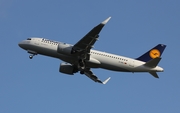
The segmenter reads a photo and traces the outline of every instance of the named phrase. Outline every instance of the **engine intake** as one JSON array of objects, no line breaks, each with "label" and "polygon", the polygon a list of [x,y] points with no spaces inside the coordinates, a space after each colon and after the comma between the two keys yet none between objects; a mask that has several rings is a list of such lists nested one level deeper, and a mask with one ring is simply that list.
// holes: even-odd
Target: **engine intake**
[{"label": "engine intake", "polygon": [[73,75],[74,73],[74,67],[70,64],[65,63],[61,63],[59,68],[59,72],[66,74]]}]

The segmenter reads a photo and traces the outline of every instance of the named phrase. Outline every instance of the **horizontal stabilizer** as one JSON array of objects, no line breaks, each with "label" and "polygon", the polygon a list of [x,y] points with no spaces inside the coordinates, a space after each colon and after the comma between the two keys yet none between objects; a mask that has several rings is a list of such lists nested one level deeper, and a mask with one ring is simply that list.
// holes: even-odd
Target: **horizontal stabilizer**
[{"label": "horizontal stabilizer", "polygon": [[156,72],[149,72],[150,74],[156,78],[160,78],[159,77]]},{"label": "horizontal stabilizer", "polygon": [[162,58],[156,57],[158,58],[155,58],[149,61],[144,64],[145,66],[153,68],[157,66],[161,59]]}]

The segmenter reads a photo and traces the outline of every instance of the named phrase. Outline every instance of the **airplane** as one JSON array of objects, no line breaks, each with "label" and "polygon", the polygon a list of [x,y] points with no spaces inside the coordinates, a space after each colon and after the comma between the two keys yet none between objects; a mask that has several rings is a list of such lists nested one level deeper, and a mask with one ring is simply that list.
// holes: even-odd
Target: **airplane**
[{"label": "airplane", "polygon": [[100,32],[105,25],[111,18],[112,17],[109,17],[96,26],[90,31],[81,39],[75,44],[73,45],[61,42],[51,40],[43,38],[34,37],[28,38],[27,39],[22,41],[18,44],[22,49],[26,50],[30,54],[29,58],[32,59],[34,56],[39,54],[42,55],[48,56],[60,59],[60,60],[65,61],[64,62],[60,64],[59,71],[60,72],[66,74],[73,75],[78,72],[85,75],[94,81],[98,83],[106,84],[110,79],[110,77],[105,80],[106,81],[102,81],[90,70],[93,68],[102,68],[108,70],[123,72],[133,72],[131,73],[140,72],[147,72],[149,73],[156,78],[159,78],[157,73],[155,72],[164,72],[163,68],[158,66],[159,61],[160,63],[162,53],[166,47],[167,46],[163,44],[159,44],[144,54],[137,58],[130,58],[105,52],[100,51],[92,49],[94,44],[98,40]]}]

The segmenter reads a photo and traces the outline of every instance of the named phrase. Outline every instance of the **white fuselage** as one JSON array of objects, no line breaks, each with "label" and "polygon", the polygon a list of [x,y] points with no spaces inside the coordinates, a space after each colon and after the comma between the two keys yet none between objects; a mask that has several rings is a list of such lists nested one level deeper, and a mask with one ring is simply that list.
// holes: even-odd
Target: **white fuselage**
[{"label": "white fuselage", "polygon": [[[95,50],[91,50],[90,53],[90,60],[86,62],[86,65],[90,67],[91,68],[101,68],[115,71],[130,72],[148,72],[152,71],[157,72],[162,72],[163,70],[164,69],[158,66],[157,66],[153,68],[148,67],[144,65],[146,63],[144,62],[130,58],[117,55],[99,51]],[[31,38],[31,40],[25,40],[19,43],[19,46],[28,51],[28,50],[37,52],[37,54],[40,54],[52,57],[57,58],[69,63],[76,64],[78,59],[77,58],[75,55],[66,54],[57,52],[58,45],[59,43],[64,44],[66,44],[61,42],[51,41],[44,41],[43,38]],[[68,46],[69,45],[71,44],[67,44]],[[72,44],[71,46],[73,46]]]}]

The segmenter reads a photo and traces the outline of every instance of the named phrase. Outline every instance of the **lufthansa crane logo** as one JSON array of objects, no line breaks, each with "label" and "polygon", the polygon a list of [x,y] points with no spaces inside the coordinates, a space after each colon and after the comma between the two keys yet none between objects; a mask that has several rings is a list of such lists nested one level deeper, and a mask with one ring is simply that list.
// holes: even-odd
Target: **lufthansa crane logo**
[{"label": "lufthansa crane logo", "polygon": [[150,54],[150,57],[154,59],[154,58],[159,57],[160,57],[160,51],[156,49],[152,49],[154,50],[151,50],[149,54]]}]

